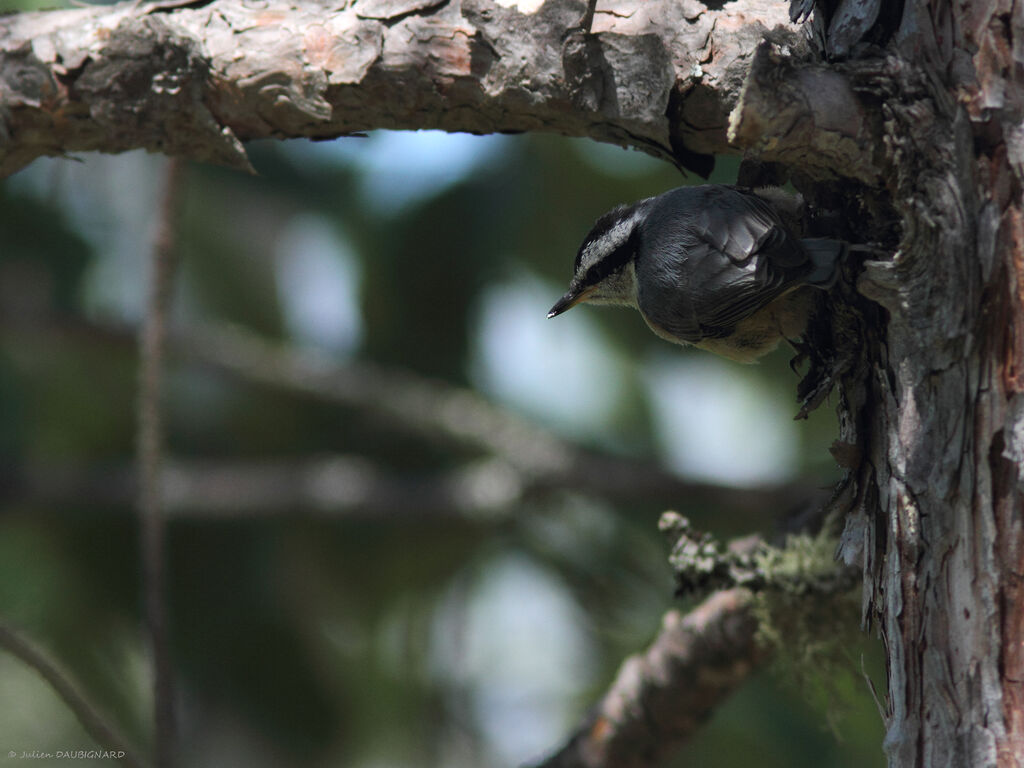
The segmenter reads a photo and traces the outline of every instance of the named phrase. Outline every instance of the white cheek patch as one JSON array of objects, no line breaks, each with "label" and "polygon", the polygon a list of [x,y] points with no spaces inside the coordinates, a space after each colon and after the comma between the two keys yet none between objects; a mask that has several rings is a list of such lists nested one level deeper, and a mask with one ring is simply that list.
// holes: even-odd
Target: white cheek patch
[{"label": "white cheek patch", "polygon": [[633,263],[629,262],[619,271],[611,274],[603,281],[597,285],[593,293],[586,301],[595,304],[610,304],[638,308],[638,300],[635,270]]}]

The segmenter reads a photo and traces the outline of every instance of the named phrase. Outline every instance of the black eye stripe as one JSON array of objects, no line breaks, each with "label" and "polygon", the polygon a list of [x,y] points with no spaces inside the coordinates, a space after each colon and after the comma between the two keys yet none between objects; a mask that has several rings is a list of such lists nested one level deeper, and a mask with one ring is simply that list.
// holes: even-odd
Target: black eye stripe
[{"label": "black eye stripe", "polygon": [[622,269],[631,259],[635,253],[638,239],[638,228],[634,228],[629,237],[625,239],[621,245],[612,252],[592,265],[586,272],[582,281],[583,285],[593,285],[599,283],[610,275]]}]

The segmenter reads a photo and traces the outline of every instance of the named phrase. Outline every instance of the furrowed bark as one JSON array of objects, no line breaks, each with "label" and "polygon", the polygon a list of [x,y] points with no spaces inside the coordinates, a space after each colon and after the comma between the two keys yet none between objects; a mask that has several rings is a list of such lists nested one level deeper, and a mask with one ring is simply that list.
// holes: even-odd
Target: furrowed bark
[{"label": "furrowed bark", "polygon": [[861,506],[848,518],[843,553],[864,563],[866,616],[877,620],[888,654],[887,753],[890,767],[1018,766],[1024,764],[1021,693],[1024,676],[1024,601],[1021,588],[1024,536],[1021,473],[1024,457],[1024,402],[1019,371],[1024,355],[1024,235],[1021,224],[1022,143],[1020,61],[1009,42],[1024,33],[1022,22],[998,11],[997,4],[961,6],[954,12],[937,2],[908,2],[898,37],[886,56],[852,64],[854,87],[875,92],[885,124],[885,168],[892,205],[902,221],[902,237],[893,257],[868,260],[857,288],[884,308],[887,320],[877,338],[865,338],[867,365],[858,381],[845,383],[844,439],[861,445]]},{"label": "furrowed bark", "polygon": [[[841,382],[839,459],[850,468],[856,501],[849,513],[840,553],[865,571],[865,620],[877,623],[887,650],[888,685],[885,750],[891,767],[1024,766],[1024,520],[1024,378],[1020,373],[1024,356],[1024,57],[1017,42],[1024,37],[1024,17],[1008,2],[960,4],[908,0],[904,3],[812,3],[825,52],[842,50],[850,60],[797,68],[774,48],[762,47],[732,121],[732,137],[768,161],[787,164],[789,171],[825,180],[830,169],[816,167],[822,158],[864,186],[806,185],[805,195],[814,203],[839,200],[844,214],[834,223],[867,242],[886,230],[886,208],[898,219],[894,249],[867,259],[855,281],[858,292],[883,310],[878,313],[851,293],[843,296],[832,322],[850,310],[860,357]],[[813,83],[830,92],[850,89],[862,108],[845,112],[804,105]],[[867,161],[863,175],[850,172],[848,160],[863,150]],[[847,38],[854,18],[860,19],[861,40]]]}]

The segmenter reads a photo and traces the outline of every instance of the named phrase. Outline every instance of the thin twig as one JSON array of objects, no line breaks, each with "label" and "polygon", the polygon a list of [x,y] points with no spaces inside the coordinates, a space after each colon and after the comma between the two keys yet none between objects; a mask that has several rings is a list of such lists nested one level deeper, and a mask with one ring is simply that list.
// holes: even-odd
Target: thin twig
[{"label": "thin twig", "polygon": [[588,5],[583,17],[581,19],[579,26],[587,33],[591,32],[594,17],[596,9],[597,0],[588,0]]},{"label": "thin twig", "polygon": [[152,659],[154,684],[154,761],[157,768],[171,768],[174,762],[175,725],[173,673],[169,650],[165,593],[165,565],[161,467],[162,456],[161,375],[166,333],[166,320],[175,265],[174,252],[175,223],[184,172],[184,160],[171,159],[168,164],[158,230],[154,239],[146,314],[139,339],[139,386],[137,412],[137,457],[139,468],[139,486],[140,546],[144,608],[147,637]]},{"label": "thin twig", "polygon": [[143,763],[128,746],[126,741],[86,697],[67,671],[63,669],[41,649],[20,632],[0,619],[0,646],[37,672],[49,685],[74,714],[90,737],[98,744],[111,752],[113,757],[129,768],[143,768]]}]

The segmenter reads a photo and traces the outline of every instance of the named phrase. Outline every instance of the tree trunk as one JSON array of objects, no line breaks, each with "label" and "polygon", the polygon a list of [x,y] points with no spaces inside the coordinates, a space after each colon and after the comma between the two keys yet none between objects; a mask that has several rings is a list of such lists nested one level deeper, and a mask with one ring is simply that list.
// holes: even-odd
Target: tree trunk
[{"label": "tree trunk", "polygon": [[860,466],[861,507],[848,518],[843,554],[864,559],[866,609],[878,621],[888,656],[887,754],[890,766],[1015,766],[1024,764],[1024,570],[1021,516],[1021,465],[1024,458],[1024,408],[1019,367],[1024,359],[1024,241],[1021,228],[1022,105],[1020,48],[1013,49],[1024,29],[1018,7],[1011,15],[992,6],[952,10],[941,2],[909,3],[885,60],[850,64],[855,89],[874,84],[885,133],[887,192],[904,228],[893,258],[868,262],[858,282],[859,291],[886,309],[885,331],[869,338],[864,376],[845,390],[851,408],[844,430],[849,440],[856,432],[865,462]]}]

